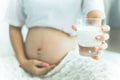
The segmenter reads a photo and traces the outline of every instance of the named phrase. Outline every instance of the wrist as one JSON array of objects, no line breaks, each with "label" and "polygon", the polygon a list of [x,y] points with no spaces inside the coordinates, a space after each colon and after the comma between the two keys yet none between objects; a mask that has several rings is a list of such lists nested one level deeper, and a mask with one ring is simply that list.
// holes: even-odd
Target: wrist
[{"label": "wrist", "polygon": [[19,60],[19,63],[20,67],[24,68],[26,66],[27,60],[28,59],[22,59],[24,60]]},{"label": "wrist", "polygon": [[24,65],[27,61],[28,59],[26,57],[22,56],[17,56],[17,58],[19,62],[20,65]]}]

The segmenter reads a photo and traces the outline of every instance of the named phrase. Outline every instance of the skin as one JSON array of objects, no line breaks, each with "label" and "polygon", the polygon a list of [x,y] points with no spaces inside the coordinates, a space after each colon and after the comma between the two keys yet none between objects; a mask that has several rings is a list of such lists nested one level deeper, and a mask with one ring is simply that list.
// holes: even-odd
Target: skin
[{"label": "skin", "polygon": [[[34,59],[30,59],[32,60],[27,59],[26,54],[25,56],[24,43],[22,37],[21,28],[15,27],[17,26],[10,25],[10,30],[9,28],[10,32],[9,30],[10,34],[10,37],[12,45],[16,54],[16,56],[22,68],[26,70],[24,71],[26,71],[37,76],[40,75],[44,74],[56,66],[54,65],[49,65],[49,64],[42,61],[41,61]],[[40,68],[36,66],[41,66],[41,68]]]},{"label": "skin", "polygon": [[[24,44],[22,35],[21,31],[21,28],[13,25],[10,25],[10,30],[9,28],[11,42],[13,47],[16,54],[16,56],[22,68],[26,71],[34,75],[38,76],[46,73],[52,69],[57,65],[54,64],[49,64],[43,61],[35,59],[28,59],[25,51],[25,42]],[[94,48],[94,51],[99,51],[103,50],[107,48],[107,44],[105,43],[104,43],[103,44],[99,46]],[[100,35],[96,36],[96,39],[99,40],[104,41],[102,40],[107,40],[109,38],[108,34],[103,34],[105,35]],[[94,11],[89,12],[87,16],[90,17],[94,17],[91,15],[96,15],[100,14],[100,12],[96,10],[92,10]],[[108,32],[110,29],[110,27],[108,26],[103,26],[102,29],[103,32]],[[80,50],[81,55],[84,55],[88,49],[81,47],[81,52]],[[97,60],[101,57],[98,56],[93,56],[91,57]],[[102,14],[98,16],[99,17],[103,16],[102,15]],[[73,27],[75,27],[74,24]]]}]

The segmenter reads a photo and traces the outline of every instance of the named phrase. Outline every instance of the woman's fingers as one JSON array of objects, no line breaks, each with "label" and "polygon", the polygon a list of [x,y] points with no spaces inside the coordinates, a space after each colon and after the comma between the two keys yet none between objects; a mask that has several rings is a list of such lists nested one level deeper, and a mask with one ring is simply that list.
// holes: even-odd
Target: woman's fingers
[{"label": "woman's fingers", "polygon": [[[42,75],[46,73],[55,67],[57,65],[51,65],[42,61],[36,60],[31,60],[30,64],[31,64],[29,68],[27,68],[28,70],[26,71],[28,71],[32,74],[38,76]],[[31,67],[31,68],[30,69],[30,67]]]},{"label": "woman's fingers", "polygon": [[40,68],[36,67],[35,70],[35,75],[38,76],[43,75],[55,67],[57,65],[51,65],[48,67],[42,67]]},{"label": "woman's fingers", "polygon": [[51,66],[49,64],[38,60],[34,60],[34,64],[39,67],[46,67]]},{"label": "woman's fingers", "polygon": [[98,52],[102,50],[106,50],[104,49],[108,48],[108,44],[106,43],[102,44],[101,45],[94,48],[95,51]]},{"label": "woman's fingers", "polygon": [[[99,52],[103,50],[105,50],[108,46],[108,44],[106,43],[102,44],[101,45],[94,48],[95,52],[98,52],[98,54],[101,54]],[[94,58],[92,59],[98,60],[103,56],[101,55],[94,55],[90,57]]]},{"label": "woman's fingers", "polygon": [[[105,32],[111,31],[110,30],[110,26],[106,25],[104,26],[102,26],[102,30],[103,34],[99,34],[101,35],[96,36],[96,40],[98,40],[102,41],[102,44],[101,45],[94,48],[95,52],[99,52],[98,53],[101,51],[106,49],[107,47],[108,49],[108,44],[104,42],[106,41],[104,40],[108,40],[109,38],[109,34]],[[95,56],[97,55],[93,56],[90,56],[94,59],[99,60],[100,59],[102,55],[97,56],[99,55]]]},{"label": "woman's fingers", "polygon": [[104,26],[102,26],[102,30],[103,32],[107,32],[110,31],[110,26],[106,25]]},{"label": "woman's fingers", "polygon": [[77,26],[73,25],[72,24],[72,29],[75,31],[77,31]]},{"label": "woman's fingers", "polygon": [[101,40],[102,41],[110,39],[109,38],[109,34],[105,33],[102,35],[100,35],[96,36],[96,40]]},{"label": "woman's fingers", "polygon": [[96,36],[96,40],[100,40],[104,41],[109,39],[109,34],[108,33],[104,33],[110,31],[110,26],[106,25],[104,26],[102,26],[102,31],[104,32],[103,35],[100,35]]},{"label": "woman's fingers", "polygon": [[103,56],[91,56],[93,59],[98,60]]},{"label": "woman's fingers", "polygon": [[95,51],[100,51],[105,49],[109,46],[107,45],[109,44],[105,43],[105,40],[108,40],[110,36],[109,35],[108,33],[104,33],[110,31],[110,26],[106,25],[102,27],[102,31],[105,32],[101,35],[96,36],[96,40],[101,40],[102,42],[103,43],[99,46],[95,47]]}]

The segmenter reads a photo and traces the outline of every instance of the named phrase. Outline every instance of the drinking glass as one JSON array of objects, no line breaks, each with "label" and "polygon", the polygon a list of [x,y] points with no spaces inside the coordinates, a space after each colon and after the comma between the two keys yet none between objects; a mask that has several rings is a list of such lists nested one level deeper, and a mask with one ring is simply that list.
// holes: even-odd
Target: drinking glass
[{"label": "drinking glass", "polygon": [[96,38],[97,35],[102,35],[103,33],[101,29],[101,26],[104,25],[105,25],[105,19],[101,18],[81,18],[83,19],[78,19],[76,25],[77,26],[77,30],[78,42],[81,47],[85,47],[89,49],[88,52],[89,54],[87,55],[98,55],[98,52],[94,52],[94,50],[93,50],[95,46],[97,46],[101,45],[102,41],[97,41]]}]

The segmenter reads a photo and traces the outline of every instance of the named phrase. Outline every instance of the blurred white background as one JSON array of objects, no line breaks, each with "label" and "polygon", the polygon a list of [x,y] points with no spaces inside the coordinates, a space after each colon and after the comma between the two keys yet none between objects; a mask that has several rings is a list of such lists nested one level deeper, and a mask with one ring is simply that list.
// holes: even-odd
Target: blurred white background
[{"label": "blurred white background", "polygon": [[[6,51],[12,52],[12,50],[10,46],[9,33],[8,29],[8,25],[4,22],[3,18],[6,11],[7,6],[8,2],[8,0],[0,0],[0,54],[2,54],[7,55],[5,54],[9,52]],[[8,51],[8,49],[9,49],[9,50]],[[11,53],[10,52],[10,54],[11,54]]]}]

